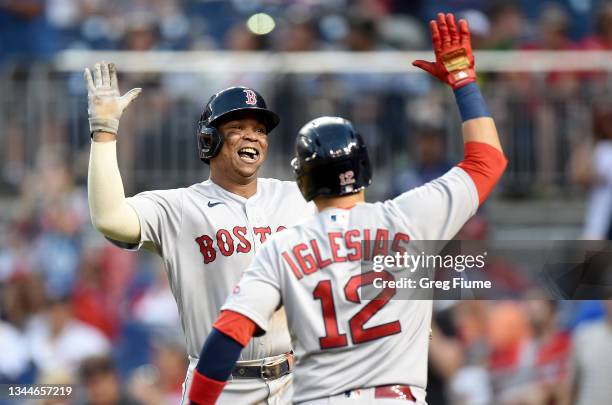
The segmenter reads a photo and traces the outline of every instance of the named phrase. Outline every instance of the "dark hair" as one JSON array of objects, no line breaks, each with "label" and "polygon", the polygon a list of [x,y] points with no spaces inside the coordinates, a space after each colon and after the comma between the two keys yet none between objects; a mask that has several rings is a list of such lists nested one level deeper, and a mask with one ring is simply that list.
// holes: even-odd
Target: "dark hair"
[{"label": "dark hair", "polygon": [[353,14],[349,16],[348,23],[349,28],[353,30],[358,31],[370,37],[376,37],[378,33],[376,23],[373,19],[367,17],[360,14]]},{"label": "dark hair", "polygon": [[103,374],[114,373],[116,372],[116,367],[113,360],[110,356],[102,355],[85,358],[81,363],[79,369],[79,375],[82,381],[86,382],[92,378],[99,375]]},{"label": "dark hair", "polygon": [[518,13],[522,13],[519,7],[514,1],[502,0],[493,1],[490,5],[487,10],[487,14],[491,22],[493,22],[500,17],[510,12]]},{"label": "dark hair", "polygon": [[610,28],[610,20],[612,20],[612,2],[603,2],[600,6],[596,13],[595,26],[595,32],[600,35],[604,35]]}]

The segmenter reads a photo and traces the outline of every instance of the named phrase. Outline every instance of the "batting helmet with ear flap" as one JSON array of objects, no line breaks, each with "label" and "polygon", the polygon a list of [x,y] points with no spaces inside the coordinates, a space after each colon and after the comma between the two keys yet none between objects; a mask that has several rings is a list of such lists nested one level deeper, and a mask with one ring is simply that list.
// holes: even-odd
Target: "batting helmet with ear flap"
[{"label": "batting helmet with ear flap", "polygon": [[320,117],[309,122],[300,131],[296,140],[296,156],[291,163],[295,174],[298,186],[305,199],[309,201],[318,196],[340,196],[355,193],[368,187],[371,183],[372,172],[366,146],[362,138],[349,121],[338,117]]},{"label": "batting helmet with ear flap", "polygon": [[223,144],[223,135],[218,131],[217,126],[221,121],[229,119],[231,115],[238,112],[253,111],[256,116],[266,127],[268,133],[274,129],[278,124],[280,120],[279,116],[275,113],[268,109],[265,101],[261,95],[253,89],[241,86],[225,89],[213,95],[208,102],[201,116],[198,126],[198,146],[200,159],[207,163],[218,154]]}]

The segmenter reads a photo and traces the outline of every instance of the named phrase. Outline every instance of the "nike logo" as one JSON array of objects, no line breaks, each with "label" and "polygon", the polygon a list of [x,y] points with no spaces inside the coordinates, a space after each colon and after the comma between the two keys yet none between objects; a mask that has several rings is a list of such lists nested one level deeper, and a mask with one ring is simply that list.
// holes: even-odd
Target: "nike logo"
[{"label": "nike logo", "polygon": [[224,202],[218,202],[212,203],[214,202],[209,201],[207,205],[211,208],[216,206],[220,204],[224,204]]}]

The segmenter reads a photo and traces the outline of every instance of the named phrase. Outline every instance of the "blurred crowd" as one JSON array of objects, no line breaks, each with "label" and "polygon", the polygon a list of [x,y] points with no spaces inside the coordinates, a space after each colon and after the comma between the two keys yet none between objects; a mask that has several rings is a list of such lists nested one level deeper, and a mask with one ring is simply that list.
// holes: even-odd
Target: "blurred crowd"
[{"label": "blurred crowd", "polygon": [[[428,47],[427,21],[440,11],[455,12],[469,21],[476,38],[476,48],[497,49],[512,49],[526,47],[542,49],[575,49],[579,47],[611,49],[612,43],[612,10],[606,0],[581,1],[563,0],[550,1],[506,0],[446,0],[433,3],[421,0],[340,0],[328,1],[294,0],[287,1],[269,0],[242,1],[238,0],[5,0],[0,3],[0,20],[3,34],[0,40],[0,61],[15,59],[48,59],[61,49],[187,50],[202,49],[307,51],[342,49],[356,51],[395,49],[424,49]],[[245,22],[249,16],[261,12],[267,13],[274,19],[276,27],[269,35],[257,36],[247,29]]]},{"label": "blurred crowd", "polygon": [[[0,249],[0,383],[72,384],[81,388],[70,401],[39,403],[102,404],[175,404],[180,402],[181,388],[187,365],[184,343],[176,306],[161,262],[150,256],[123,251],[113,247],[91,227],[85,189],[75,186],[73,177],[60,151],[45,153],[36,168],[23,183],[18,202],[11,214]],[[16,404],[15,400],[0,399],[0,404]]]},{"label": "blurred crowd", "polygon": [[[92,229],[89,219],[85,190],[77,185],[60,150],[42,155],[36,170],[24,181],[7,230],[8,235],[0,250],[0,383],[37,383],[74,384],[77,393],[69,400],[38,402],[42,404],[96,404],[105,405],[146,404],[173,405],[179,403],[187,362],[177,311],[161,261],[151,255],[124,251],[113,246]],[[428,400],[430,405],[455,404],[606,404],[612,393],[609,378],[612,373],[612,301],[551,301],[536,299],[519,301],[435,301],[431,343]],[[466,225],[458,237],[471,240],[488,239],[488,226],[483,216],[477,216]],[[427,133],[422,140],[424,146],[437,138]],[[424,178],[433,175],[427,169],[419,173]],[[506,278],[515,271],[506,269]]]},{"label": "blurred crowd", "polygon": [[[427,21],[439,10],[452,11],[470,22],[475,49],[497,50],[612,50],[612,1],[447,0],[438,2],[387,0],[282,1],[274,0],[241,1],[237,0],[5,0],[0,2],[0,102],[5,150],[0,169],[0,186],[19,184],[34,160],[28,152],[32,146],[50,143],[67,144],[72,149],[69,158],[79,163],[87,158],[72,155],[73,150],[87,153],[86,130],[85,89],[80,72],[71,74],[58,73],[49,62],[58,51],[69,49],[152,51],[160,50],[303,51],[431,50]],[[430,148],[443,147],[441,158],[453,162],[461,156],[450,153],[461,145],[448,141],[459,129],[449,121],[448,108],[454,108],[451,93],[435,85],[425,75],[361,74],[344,73],[313,75],[297,75],[284,72],[222,73],[131,73],[120,76],[121,88],[144,87],[143,94],[121,123],[130,136],[122,147],[127,189],[136,191],[152,187],[129,174],[139,169],[150,180],[150,163],[170,159],[167,150],[183,150],[193,143],[194,123],[210,94],[230,85],[243,84],[257,88],[284,119],[275,133],[274,157],[292,153],[294,135],[302,123],[320,114],[340,114],[356,122],[373,152],[375,165],[382,166],[385,173],[400,173],[406,184],[394,179],[372,194],[385,197],[411,183],[421,169],[416,158],[388,145],[428,143],[422,133],[442,132],[443,145],[430,140]],[[585,235],[592,238],[605,238],[610,231],[612,196],[611,164],[612,80],[607,72],[551,72],[543,74],[481,72],[478,77],[505,141],[504,147],[511,163],[504,180],[503,194],[520,198],[547,195],[561,187],[565,197],[584,194],[584,189],[593,189]],[[276,26],[268,35],[257,35],[246,26],[249,16],[263,12],[273,17]],[[174,157],[164,168],[177,174],[193,167],[184,167],[189,160]],[[149,162],[131,163],[136,149],[159,157]],[[36,71],[39,65],[50,66],[49,70]],[[163,186],[177,186],[177,178]],[[151,180],[157,186],[162,179]]]},{"label": "blurred crowd", "polygon": [[[2,84],[0,95],[2,134],[0,193],[10,189],[10,208],[0,210],[0,383],[70,383],[80,388],[69,404],[177,404],[187,364],[178,314],[161,262],[151,255],[123,251],[112,246],[91,227],[84,184],[88,144],[85,94],[81,77],[50,74],[42,87],[32,73],[15,71]],[[0,68],[48,61],[63,49],[194,50],[276,50],[280,51],[430,49],[427,22],[439,10],[455,11],[470,22],[476,49],[612,50],[612,2],[563,0],[551,2],[521,1],[450,0],[436,2],[389,0],[277,1],[155,0],[0,0]],[[193,128],[202,104],[214,90],[238,81],[260,86],[284,121],[271,144],[270,164],[286,162],[296,128],[316,114],[341,114],[355,121],[367,140],[378,169],[386,168],[387,180],[378,176],[372,193],[387,198],[439,176],[457,161],[457,119],[448,119],[449,92],[423,79],[340,74],[335,77],[274,77],[274,85],[254,77],[215,78],[214,82],[184,77],[136,74],[120,76],[122,91],[136,86],[145,87],[142,98],[123,118],[121,130],[130,135],[121,139],[120,164],[127,191],[187,185],[185,165],[193,163],[196,182],[205,176],[194,151]],[[612,369],[612,306],[601,302],[556,302],[538,300],[436,302],[430,366],[429,404],[500,404],[609,404]],[[570,184],[563,198],[589,195],[583,237],[612,240],[612,99],[607,95],[612,79],[601,72],[550,73],[538,78],[517,73],[479,76],[504,141],[511,166],[499,191],[512,198],[536,197],[548,191],[540,184]],[[244,25],[247,17],[262,11],[273,17],[277,27],[268,35],[257,36]],[[468,239],[488,238],[485,214],[470,222],[464,231]],[[199,99],[184,97],[195,89]]]},{"label": "blurred crowd", "polygon": [[609,364],[612,354],[612,301],[602,302],[527,300],[523,301],[465,301],[449,303],[438,301],[433,304],[435,309],[430,355],[428,404],[511,404],[532,405],[555,404],[607,404],[612,393],[608,383],[612,368]]}]

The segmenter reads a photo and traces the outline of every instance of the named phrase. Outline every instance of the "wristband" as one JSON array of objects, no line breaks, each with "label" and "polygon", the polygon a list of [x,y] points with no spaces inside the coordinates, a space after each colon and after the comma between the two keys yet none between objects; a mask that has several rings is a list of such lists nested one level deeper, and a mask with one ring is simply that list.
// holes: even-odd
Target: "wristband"
[{"label": "wristband", "polygon": [[466,85],[454,90],[456,100],[460,113],[463,122],[471,119],[483,117],[492,117],[481,93],[479,87],[476,83],[470,83]]},{"label": "wristband", "polygon": [[197,370],[194,370],[190,390],[188,396],[191,403],[198,405],[211,405],[215,403],[226,385],[226,381],[218,381],[200,374]]},{"label": "wristband", "polygon": [[119,120],[110,118],[89,118],[90,132],[92,138],[94,132],[105,132],[117,135],[119,126]]}]

